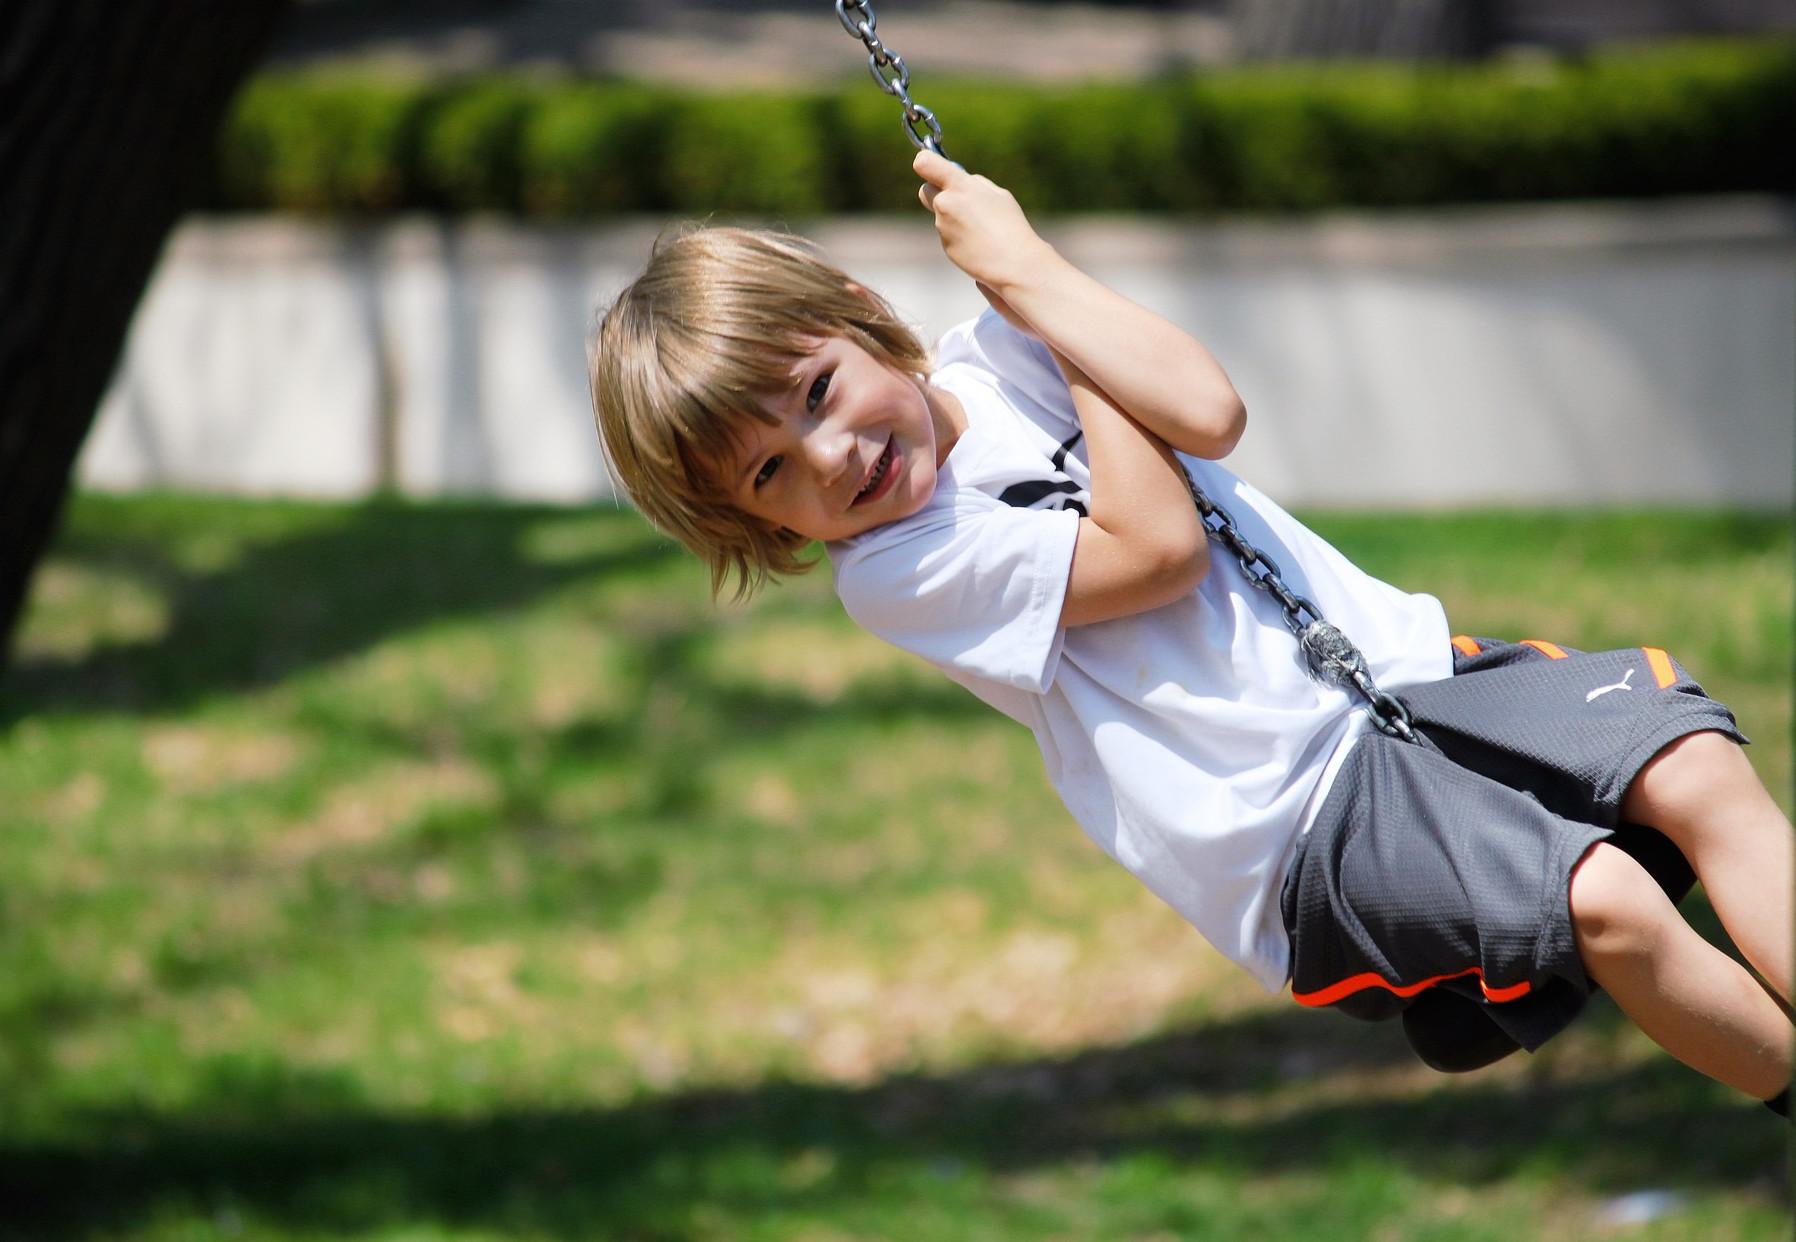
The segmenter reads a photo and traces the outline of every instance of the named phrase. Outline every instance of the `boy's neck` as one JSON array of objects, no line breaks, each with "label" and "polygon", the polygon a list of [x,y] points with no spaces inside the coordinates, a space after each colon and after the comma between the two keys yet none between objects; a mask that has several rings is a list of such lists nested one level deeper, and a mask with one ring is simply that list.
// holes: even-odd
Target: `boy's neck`
[{"label": "boy's neck", "polygon": [[936,442],[936,465],[938,470],[946,460],[962,433],[967,429],[968,421],[964,408],[954,394],[924,382],[921,386],[934,426]]}]

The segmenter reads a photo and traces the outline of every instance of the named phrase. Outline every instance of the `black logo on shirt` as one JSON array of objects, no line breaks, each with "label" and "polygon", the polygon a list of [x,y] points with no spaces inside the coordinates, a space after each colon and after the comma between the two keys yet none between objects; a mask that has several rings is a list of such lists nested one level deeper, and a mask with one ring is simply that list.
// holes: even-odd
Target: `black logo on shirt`
[{"label": "black logo on shirt", "polygon": [[1013,507],[1069,509],[1088,517],[1088,507],[1078,496],[1084,490],[1063,472],[1067,455],[1082,437],[1082,432],[1075,432],[1073,436],[1062,444],[1052,458],[1054,473],[1049,479],[1029,480],[1013,484],[999,493],[999,500]]}]

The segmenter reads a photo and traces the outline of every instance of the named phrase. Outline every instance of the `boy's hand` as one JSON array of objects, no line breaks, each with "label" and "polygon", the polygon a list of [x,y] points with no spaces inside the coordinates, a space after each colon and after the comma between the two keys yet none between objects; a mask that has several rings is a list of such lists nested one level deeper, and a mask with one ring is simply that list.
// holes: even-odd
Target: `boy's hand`
[{"label": "boy's hand", "polygon": [[[934,151],[918,152],[912,166],[924,182],[918,197],[931,211],[946,256],[978,284],[983,294],[1006,320],[1046,344],[1078,368],[1096,391],[1153,438],[1183,453],[1216,460],[1231,452],[1244,427],[1245,409],[1225,373],[1208,351],[1187,333],[1078,270],[1035,233],[1012,195],[986,178],[967,172]],[[1129,471],[1124,470],[1124,492],[1136,485]],[[1093,497],[1096,502],[1096,452],[1093,448]]]},{"label": "boy's hand", "polygon": [[1029,329],[1002,296],[1003,289],[1034,272],[1052,253],[1051,248],[1034,232],[1013,195],[984,176],[972,174],[935,152],[922,149],[913,160],[913,168],[925,183],[919,190],[920,202],[932,211],[943,250],[949,260],[979,284],[981,291],[1001,315],[1021,329]]}]

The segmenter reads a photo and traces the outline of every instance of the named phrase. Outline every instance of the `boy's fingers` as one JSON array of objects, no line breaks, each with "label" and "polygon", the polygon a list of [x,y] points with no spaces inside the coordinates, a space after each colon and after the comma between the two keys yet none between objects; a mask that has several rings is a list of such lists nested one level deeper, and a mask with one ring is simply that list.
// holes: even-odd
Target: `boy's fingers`
[{"label": "boy's fingers", "polygon": [[926,181],[938,188],[944,188],[953,177],[964,172],[960,166],[934,151],[925,148],[919,150],[913,160],[913,170]]},{"label": "boy's fingers", "polygon": [[934,201],[940,191],[935,185],[925,184],[919,187],[919,198],[924,206],[934,212]]}]

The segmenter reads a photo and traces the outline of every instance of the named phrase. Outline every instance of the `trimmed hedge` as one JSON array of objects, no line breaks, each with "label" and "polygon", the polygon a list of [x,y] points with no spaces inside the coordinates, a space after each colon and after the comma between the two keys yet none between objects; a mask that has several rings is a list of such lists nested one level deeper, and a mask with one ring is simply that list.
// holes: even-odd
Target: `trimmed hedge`
[{"label": "trimmed hedge", "polygon": [[[1012,189],[1033,211],[1256,211],[1796,189],[1796,164],[1786,153],[1796,126],[1796,45],[1786,41],[1705,42],[1602,54],[1580,62],[1419,69],[1373,65],[1239,69],[1130,84],[1002,87],[938,80],[918,92],[942,117],[951,154]],[[856,78],[829,92],[700,94],[635,83],[495,77],[411,84],[358,75],[264,74],[247,87],[224,132],[212,208],[367,214],[399,210],[496,211],[552,220],[627,212],[734,212],[781,216],[909,209],[916,190],[896,103]]]}]

